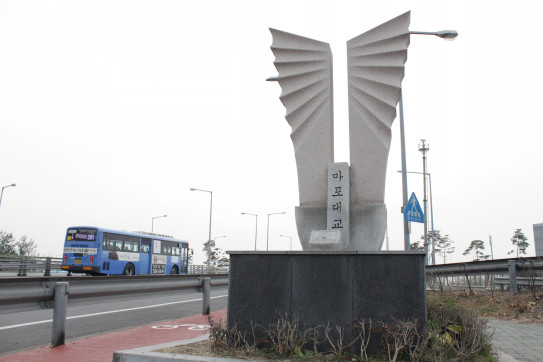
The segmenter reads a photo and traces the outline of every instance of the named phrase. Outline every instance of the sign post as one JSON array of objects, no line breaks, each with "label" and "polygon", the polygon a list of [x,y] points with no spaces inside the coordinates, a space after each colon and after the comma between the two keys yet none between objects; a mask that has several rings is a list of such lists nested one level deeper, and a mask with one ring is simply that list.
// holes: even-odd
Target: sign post
[{"label": "sign post", "polygon": [[419,203],[417,198],[413,192],[404,210],[404,220],[414,222],[420,223],[424,223],[424,214]]}]

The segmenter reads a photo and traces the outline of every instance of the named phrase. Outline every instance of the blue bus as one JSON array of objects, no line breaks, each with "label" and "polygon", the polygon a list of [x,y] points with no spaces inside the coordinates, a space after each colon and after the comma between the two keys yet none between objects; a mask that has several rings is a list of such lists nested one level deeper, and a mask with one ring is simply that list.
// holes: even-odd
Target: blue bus
[{"label": "blue bus", "polygon": [[120,274],[124,275],[147,274],[188,274],[188,268],[189,250],[187,241],[179,240],[169,236],[151,233],[118,231],[95,227],[78,226],[67,228],[64,246],[62,269],[72,273],[83,273],[93,275],[113,275]]}]

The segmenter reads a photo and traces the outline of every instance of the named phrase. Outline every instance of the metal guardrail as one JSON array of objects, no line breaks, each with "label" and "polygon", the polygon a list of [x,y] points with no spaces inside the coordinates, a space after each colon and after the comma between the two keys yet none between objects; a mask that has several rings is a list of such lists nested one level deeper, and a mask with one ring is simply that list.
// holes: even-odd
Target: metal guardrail
[{"label": "metal guardrail", "polygon": [[0,255],[0,271],[17,272],[17,276],[27,276],[27,272],[37,272],[44,273],[44,276],[51,276],[51,271],[61,270],[62,258],[44,257],[22,256]]},{"label": "metal guardrail", "polygon": [[520,285],[529,288],[538,288],[543,281],[541,273],[543,270],[543,257],[528,257],[530,258],[503,259],[436,265],[430,265],[426,267],[427,280],[437,279],[440,288],[443,288],[443,277],[449,283],[448,277],[459,279],[459,276],[464,276],[467,286],[471,288],[471,284],[470,279],[479,277],[480,282],[484,275],[484,288],[488,287],[492,288],[496,285],[503,289],[506,279],[511,294],[517,294]]},{"label": "metal guardrail", "polygon": [[509,272],[511,263],[514,263],[517,270],[520,271],[527,268],[532,268],[537,271],[543,271],[543,257],[531,257],[527,258],[489,260],[448,264],[428,265],[426,268],[426,273],[438,273],[443,275],[474,274],[478,273],[482,274],[487,273],[505,273]]},{"label": "metal guardrail", "polygon": [[200,289],[204,278],[209,277],[212,287],[228,286],[228,275],[177,275],[155,276],[151,275],[133,276],[87,277],[68,277],[28,278],[0,278],[0,313],[15,311],[31,310],[52,308],[53,304],[55,284],[59,282],[69,282],[69,288],[70,300],[74,299],[78,300],[103,296],[114,296],[179,290],[184,289]]},{"label": "metal guardrail", "polygon": [[[532,285],[539,287],[543,287],[543,278],[537,278],[537,277],[533,279],[526,277],[517,277],[517,286],[524,286],[526,287]],[[502,286],[508,286],[510,285],[510,281],[508,277],[495,277],[493,281],[495,285]]]},{"label": "metal guardrail", "polygon": [[210,290],[211,286],[215,287],[228,285],[228,275],[204,275],[200,276],[178,275],[170,276],[130,276],[73,278],[69,277],[61,278],[9,278],[0,280],[0,312],[10,312],[10,307],[15,307],[18,311],[26,309],[35,309],[54,308],[51,346],[55,347],[64,344],[66,332],[65,326],[68,298],[87,298],[106,295],[111,296],[166,291],[173,291],[181,289],[200,289],[203,293],[202,314],[206,315],[210,314]]}]

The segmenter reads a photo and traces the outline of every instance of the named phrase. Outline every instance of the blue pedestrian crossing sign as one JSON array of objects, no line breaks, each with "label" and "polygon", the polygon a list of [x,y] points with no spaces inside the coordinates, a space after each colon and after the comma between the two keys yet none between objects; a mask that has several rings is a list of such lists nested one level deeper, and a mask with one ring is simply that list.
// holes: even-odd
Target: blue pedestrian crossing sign
[{"label": "blue pedestrian crossing sign", "polygon": [[404,220],[413,222],[424,223],[424,215],[420,205],[414,193],[413,192],[404,210]]}]

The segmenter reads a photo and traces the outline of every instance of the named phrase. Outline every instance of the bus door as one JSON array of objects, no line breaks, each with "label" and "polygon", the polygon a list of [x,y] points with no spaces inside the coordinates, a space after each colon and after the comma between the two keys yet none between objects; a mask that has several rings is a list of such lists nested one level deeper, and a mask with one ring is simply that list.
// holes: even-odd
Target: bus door
[{"label": "bus door", "polygon": [[142,238],[141,242],[140,263],[139,262],[140,269],[139,274],[150,274],[151,254],[151,239],[143,238]]}]

